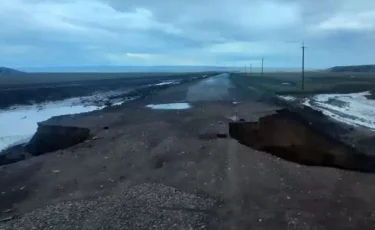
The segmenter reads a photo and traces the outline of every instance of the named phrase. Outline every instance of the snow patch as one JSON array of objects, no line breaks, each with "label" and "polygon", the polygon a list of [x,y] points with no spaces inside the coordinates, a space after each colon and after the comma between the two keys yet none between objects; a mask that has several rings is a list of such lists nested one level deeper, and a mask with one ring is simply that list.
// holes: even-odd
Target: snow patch
[{"label": "snow patch", "polygon": [[30,135],[24,135],[6,136],[1,136],[0,139],[0,151],[1,151],[8,148],[14,147],[14,146],[28,143],[31,138],[32,138],[32,134]]},{"label": "snow patch", "polygon": [[160,110],[180,110],[187,109],[191,108],[190,104],[186,103],[171,103],[167,104],[150,104],[146,106],[148,108]]},{"label": "snow patch", "polygon": [[83,113],[103,108],[104,107],[92,106],[76,105],[75,103],[77,99],[75,98],[53,103],[38,104],[29,106],[22,106],[14,107],[10,110],[0,110],[0,151],[6,148],[20,144],[27,143],[37,129],[37,123],[48,119],[54,116]]},{"label": "snow patch", "polygon": [[371,95],[367,90],[366,92],[346,94],[324,94],[316,95],[311,98],[306,99],[303,103],[305,105],[321,111],[326,115],[341,122],[356,126],[368,127],[375,130],[375,100],[370,100],[365,97]]},{"label": "snow patch", "polygon": [[277,96],[280,98],[287,101],[294,101],[297,99],[295,97],[286,95],[287,96]]},{"label": "snow patch", "polygon": [[135,100],[141,97],[137,96],[134,96],[136,97],[128,97],[124,99],[113,101],[112,106],[118,106],[124,104],[126,102]]},{"label": "snow patch", "polygon": [[178,80],[168,80],[170,81],[166,81],[155,84],[155,86],[171,85],[179,84],[181,82]]}]

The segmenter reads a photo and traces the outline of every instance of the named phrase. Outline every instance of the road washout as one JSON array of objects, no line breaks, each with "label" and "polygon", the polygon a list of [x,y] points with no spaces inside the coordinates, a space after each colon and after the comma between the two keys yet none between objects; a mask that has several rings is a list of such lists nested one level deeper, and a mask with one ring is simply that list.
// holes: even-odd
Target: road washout
[{"label": "road washout", "polygon": [[375,130],[375,100],[370,100],[365,97],[371,95],[371,93],[367,91],[365,92],[345,94],[320,94],[305,98],[298,98],[290,95],[280,96],[278,97],[286,101],[299,101],[302,105],[310,107],[316,110],[320,111],[325,115],[338,121],[344,123],[354,126],[358,126],[367,128]]},{"label": "road washout", "polygon": [[363,172],[375,172],[375,157],[363,154],[351,146],[346,144],[322,131],[319,127],[314,126],[311,122],[303,117],[299,114],[287,109],[281,109],[275,114],[262,117],[256,122],[231,122],[229,125],[229,132],[232,138],[236,139],[242,144],[261,151],[269,153],[283,159],[297,163],[312,166],[324,166]]}]

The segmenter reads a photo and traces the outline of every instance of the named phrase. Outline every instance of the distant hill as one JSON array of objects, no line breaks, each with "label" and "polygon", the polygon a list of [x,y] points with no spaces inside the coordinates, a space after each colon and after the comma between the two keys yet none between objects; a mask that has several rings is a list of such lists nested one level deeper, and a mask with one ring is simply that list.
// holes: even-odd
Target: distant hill
[{"label": "distant hill", "polygon": [[5,85],[17,83],[21,83],[26,82],[29,78],[27,73],[15,69],[4,67],[0,67],[0,86]]},{"label": "distant hill", "polygon": [[0,67],[0,76],[5,75],[14,75],[23,74],[23,72],[13,69],[4,67]]},{"label": "distant hill", "polygon": [[375,72],[375,65],[359,65],[355,66],[336,66],[329,69],[328,70],[328,71],[333,72]]}]

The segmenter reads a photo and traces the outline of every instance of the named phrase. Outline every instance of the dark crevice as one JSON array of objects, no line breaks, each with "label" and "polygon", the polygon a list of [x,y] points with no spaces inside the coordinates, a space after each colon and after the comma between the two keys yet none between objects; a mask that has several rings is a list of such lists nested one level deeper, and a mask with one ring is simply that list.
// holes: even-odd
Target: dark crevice
[{"label": "dark crevice", "polygon": [[230,136],[236,139],[242,144],[255,149],[272,154],[283,159],[294,162],[310,166],[322,166],[364,172],[375,172],[375,157],[361,153],[356,149],[335,138],[316,127],[299,114],[283,109],[272,115],[260,118],[259,122],[234,122],[230,123],[229,128]]}]

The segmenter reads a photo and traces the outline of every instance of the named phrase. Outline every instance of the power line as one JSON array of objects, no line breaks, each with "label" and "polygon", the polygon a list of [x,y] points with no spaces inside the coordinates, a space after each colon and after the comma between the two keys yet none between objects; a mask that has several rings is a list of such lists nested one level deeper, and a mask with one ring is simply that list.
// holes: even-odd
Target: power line
[{"label": "power line", "polygon": [[302,86],[302,91],[304,91],[305,85],[304,87],[305,81],[304,83],[305,79],[305,49],[307,48],[304,43],[303,41],[302,45],[301,49],[302,47],[302,84],[301,88]]}]

